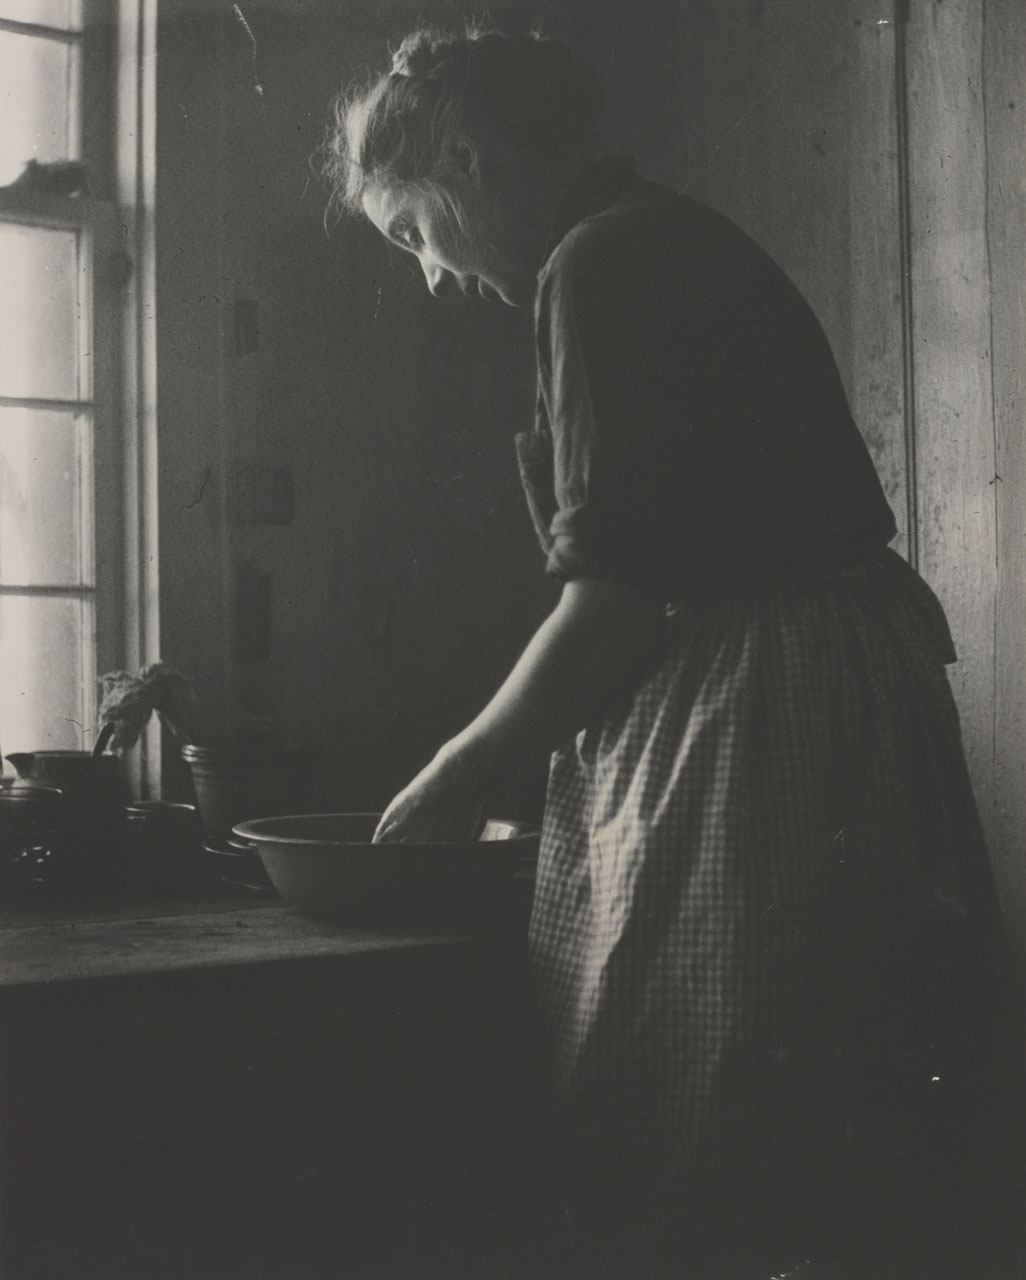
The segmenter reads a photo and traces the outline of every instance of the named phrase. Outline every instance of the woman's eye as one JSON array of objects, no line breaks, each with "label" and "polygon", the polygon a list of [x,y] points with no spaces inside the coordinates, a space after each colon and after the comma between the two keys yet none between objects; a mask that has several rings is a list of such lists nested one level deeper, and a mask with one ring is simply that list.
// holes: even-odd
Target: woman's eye
[{"label": "woman's eye", "polygon": [[416,227],[411,227],[406,230],[404,238],[408,247],[415,250],[423,246],[423,239],[419,231]]}]

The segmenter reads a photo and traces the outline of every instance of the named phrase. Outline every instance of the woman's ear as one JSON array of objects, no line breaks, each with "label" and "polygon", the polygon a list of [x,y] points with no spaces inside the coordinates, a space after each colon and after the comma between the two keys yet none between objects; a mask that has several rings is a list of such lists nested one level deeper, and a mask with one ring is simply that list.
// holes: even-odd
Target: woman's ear
[{"label": "woman's ear", "polygon": [[462,176],[478,186],[481,184],[481,174],[480,159],[476,144],[466,136],[462,136],[455,141],[452,150],[452,157],[456,167]]}]

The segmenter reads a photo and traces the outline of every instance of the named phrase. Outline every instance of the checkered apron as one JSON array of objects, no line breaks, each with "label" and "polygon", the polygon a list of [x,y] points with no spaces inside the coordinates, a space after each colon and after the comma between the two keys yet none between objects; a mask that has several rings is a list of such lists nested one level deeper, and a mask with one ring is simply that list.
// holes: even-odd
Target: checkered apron
[{"label": "checkered apron", "polygon": [[955,1072],[971,984],[983,965],[980,943],[994,917],[993,890],[944,666],[955,657],[941,606],[923,581],[889,550],[877,564],[755,591],[683,600],[671,613],[664,657],[644,685],[553,755],[530,934],[530,954],[557,1112],[586,1170],[615,1169],[622,1184],[678,1187],[695,1213],[751,1212],[755,1200],[772,1216],[775,1194],[810,1193],[838,1167],[833,1157],[874,1126],[898,1153],[908,1149],[909,1098],[931,1097]]}]

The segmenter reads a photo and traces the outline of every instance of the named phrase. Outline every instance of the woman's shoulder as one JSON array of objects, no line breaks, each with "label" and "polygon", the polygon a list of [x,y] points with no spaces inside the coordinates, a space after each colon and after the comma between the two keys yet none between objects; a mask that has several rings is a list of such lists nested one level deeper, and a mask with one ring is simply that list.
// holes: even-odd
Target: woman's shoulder
[{"label": "woman's shoulder", "polygon": [[580,219],[566,231],[539,272],[538,315],[571,304],[575,310],[612,311],[627,318],[649,311],[674,318],[675,330],[701,317],[709,325],[717,319],[727,326],[769,323],[795,332],[815,329],[817,322],[805,297],[772,256],[749,234],[726,215],[688,194],[640,179],[615,202]]},{"label": "woman's shoulder", "polygon": [[722,214],[688,194],[640,178],[613,203],[582,218],[567,230],[544,263],[539,279],[542,286],[571,283],[585,286],[592,281],[644,282],[654,277],[665,281],[714,277],[742,261],[764,255],[739,226]]}]

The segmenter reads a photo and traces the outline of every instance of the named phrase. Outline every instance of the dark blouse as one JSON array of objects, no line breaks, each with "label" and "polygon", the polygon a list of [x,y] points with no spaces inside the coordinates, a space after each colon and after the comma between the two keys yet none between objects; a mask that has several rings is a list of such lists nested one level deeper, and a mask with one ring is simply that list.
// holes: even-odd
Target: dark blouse
[{"label": "dark blouse", "polygon": [[854,423],[831,350],[813,311],[780,269],[749,237],[723,216],[691,199],[638,178],[626,158],[608,157],[591,168],[561,207],[535,299],[539,390],[536,428],[517,439],[522,475],[550,573],[561,579],[592,576],[627,580],[672,600],[693,590],[756,584],[852,565],[880,554],[897,529],[866,447]]}]

